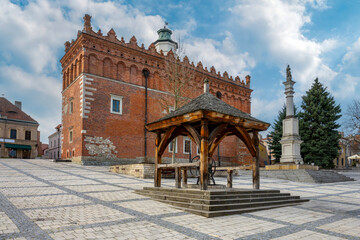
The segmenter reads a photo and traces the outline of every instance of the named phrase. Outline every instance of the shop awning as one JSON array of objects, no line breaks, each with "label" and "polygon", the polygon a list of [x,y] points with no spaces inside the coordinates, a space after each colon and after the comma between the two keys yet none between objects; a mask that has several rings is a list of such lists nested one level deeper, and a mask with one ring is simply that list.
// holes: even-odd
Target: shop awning
[{"label": "shop awning", "polygon": [[19,149],[31,150],[31,145],[14,144],[13,144],[5,143],[5,146],[6,148]]}]

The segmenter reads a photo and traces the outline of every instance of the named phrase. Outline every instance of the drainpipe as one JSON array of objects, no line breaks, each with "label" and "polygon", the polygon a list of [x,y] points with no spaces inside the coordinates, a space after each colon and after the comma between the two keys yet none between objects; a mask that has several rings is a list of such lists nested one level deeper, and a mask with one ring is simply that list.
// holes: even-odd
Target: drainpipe
[{"label": "drainpipe", "polygon": [[146,126],[147,122],[148,114],[147,110],[148,100],[148,81],[149,71],[145,69],[143,70],[143,74],[145,78],[145,109],[144,132],[144,161],[147,162],[147,130],[145,126]]}]

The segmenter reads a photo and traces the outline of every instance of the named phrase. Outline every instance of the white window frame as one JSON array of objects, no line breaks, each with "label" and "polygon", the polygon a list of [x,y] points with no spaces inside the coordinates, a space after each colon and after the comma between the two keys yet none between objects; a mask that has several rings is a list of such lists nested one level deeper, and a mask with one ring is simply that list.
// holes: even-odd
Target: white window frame
[{"label": "white window frame", "polygon": [[[111,113],[116,114],[122,115],[122,108],[123,96],[113,95],[111,95],[110,110]],[[113,100],[118,100],[119,102],[119,112],[117,112],[113,111]]]},{"label": "white window frame", "polygon": [[[175,153],[178,153],[178,142],[176,137],[175,140]],[[170,148],[171,144],[173,141],[173,140],[169,143],[168,147],[168,151],[171,153],[172,153],[172,149]]]},{"label": "white window frame", "polygon": [[[191,139],[188,137],[183,137],[183,153],[186,154],[190,154],[192,149]],[[190,142],[190,150],[191,151],[187,152],[186,151],[185,145],[186,147],[185,142],[188,141]]]},{"label": "white window frame", "polygon": [[198,145],[196,147],[196,155],[200,155],[200,149]]}]

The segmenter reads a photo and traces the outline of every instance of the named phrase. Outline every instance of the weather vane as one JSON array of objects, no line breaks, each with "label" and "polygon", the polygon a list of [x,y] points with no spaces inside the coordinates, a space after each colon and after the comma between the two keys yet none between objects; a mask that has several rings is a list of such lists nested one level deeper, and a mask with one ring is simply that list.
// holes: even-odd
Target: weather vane
[{"label": "weather vane", "polygon": [[165,24],[164,28],[166,28],[168,26],[168,22],[165,22]]}]

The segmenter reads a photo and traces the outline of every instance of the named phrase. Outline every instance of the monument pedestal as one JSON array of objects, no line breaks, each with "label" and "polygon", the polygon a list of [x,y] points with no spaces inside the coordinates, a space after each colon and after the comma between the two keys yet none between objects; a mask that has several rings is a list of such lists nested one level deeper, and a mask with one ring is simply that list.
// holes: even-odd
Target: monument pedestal
[{"label": "monument pedestal", "polygon": [[319,168],[318,166],[308,165],[303,165],[295,164],[291,163],[293,164],[281,164],[269,165],[265,166],[265,170],[297,170],[301,169],[310,170],[319,170]]},{"label": "monument pedestal", "polygon": [[300,140],[299,131],[299,124],[298,119],[294,118],[295,117],[291,117],[283,120],[283,137],[281,141],[280,142],[282,145],[282,155],[280,161],[280,163],[302,164],[303,162],[302,158],[300,154],[300,144],[303,142]]}]

